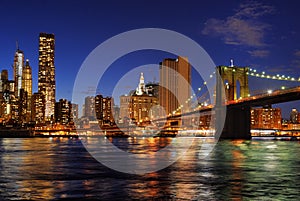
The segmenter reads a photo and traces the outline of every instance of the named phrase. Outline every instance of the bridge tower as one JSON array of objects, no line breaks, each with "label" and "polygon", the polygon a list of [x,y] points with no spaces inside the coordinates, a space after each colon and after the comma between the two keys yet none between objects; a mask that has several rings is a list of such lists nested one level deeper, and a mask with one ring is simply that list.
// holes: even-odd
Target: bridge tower
[{"label": "bridge tower", "polygon": [[[244,98],[249,96],[248,76],[249,68],[247,67],[238,67],[233,65],[233,60],[231,60],[231,65],[229,66],[218,66],[217,69],[224,83],[225,92],[227,101],[234,100],[241,98],[239,97]],[[239,93],[238,95],[238,91],[239,89]]]},{"label": "bridge tower", "polygon": [[[216,94],[216,113],[218,106],[224,104],[222,100],[221,86],[224,85],[224,90],[226,97],[226,101],[235,100],[240,98],[244,98],[249,96],[248,75],[249,67],[237,67],[233,65],[233,60],[231,60],[231,66],[218,66],[217,69],[221,78],[222,79],[217,79]],[[251,139],[250,128],[251,119],[250,116],[250,105],[238,105],[234,104],[234,105],[227,106],[227,110],[226,114],[225,123],[220,138],[231,139]],[[238,92],[238,86],[239,88],[239,95]],[[219,111],[220,115],[222,115]]]}]

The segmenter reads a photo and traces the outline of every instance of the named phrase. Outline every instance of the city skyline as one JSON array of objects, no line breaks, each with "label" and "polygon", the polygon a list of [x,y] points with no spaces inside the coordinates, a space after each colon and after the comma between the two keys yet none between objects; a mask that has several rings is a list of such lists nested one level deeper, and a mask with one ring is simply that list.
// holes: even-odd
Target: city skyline
[{"label": "city skyline", "polygon": [[[201,4],[193,0],[182,9],[178,2],[159,2],[160,7],[156,3],[132,1],[128,3],[120,2],[106,2],[101,4],[95,1],[87,3],[80,1],[72,2],[72,6],[64,2],[46,1],[46,8],[40,1],[30,1],[27,3],[21,2],[17,4],[9,2],[3,2],[1,13],[2,17],[1,24],[4,28],[17,22],[25,31],[19,32],[16,26],[5,30],[1,40],[0,55],[0,69],[9,69],[9,76],[12,76],[12,70],[13,56],[16,49],[14,42],[18,41],[20,49],[24,51],[25,59],[29,59],[32,68],[33,84],[33,92],[37,92],[38,59],[37,50],[38,42],[37,35],[41,32],[54,33],[56,37],[56,75],[57,87],[56,92],[57,100],[64,98],[71,100],[72,88],[77,71],[88,54],[98,45],[107,39],[119,33],[133,29],[145,27],[157,27],[174,30],[186,35],[200,44],[210,54],[216,65],[226,65],[230,58],[234,59],[236,65],[253,67],[261,71],[271,72],[289,75],[297,74],[299,66],[299,51],[297,34],[300,29],[299,25],[292,19],[299,15],[296,8],[299,3],[295,2],[288,4],[279,1],[271,2],[242,1],[220,2],[209,1]],[[117,81],[109,78],[112,73],[119,79],[125,73],[133,68],[150,63],[157,64],[165,58],[173,58],[177,56],[150,50],[139,53],[132,53],[116,61],[109,70],[106,80],[107,86],[100,88],[100,93],[106,96],[110,95]],[[179,16],[163,12],[166,7],[182,11]],[[256,85],[262,85],[263,81],[258,81]],[[31,11],[31,15],[24,15],[29,10]],[[47,14],[48,18],[42,17],[43,13]],[[266,87],[272,87],[273,84],[266,84]],[[155,13],[159,13],[163,17],[159,17]],[[154,74],[151,79],[158,78]],[[192,79],[194,86],[196,81]],[[136,15],[141,16],[136,19]],[[134,83],[128,85],[134,86]]]}]

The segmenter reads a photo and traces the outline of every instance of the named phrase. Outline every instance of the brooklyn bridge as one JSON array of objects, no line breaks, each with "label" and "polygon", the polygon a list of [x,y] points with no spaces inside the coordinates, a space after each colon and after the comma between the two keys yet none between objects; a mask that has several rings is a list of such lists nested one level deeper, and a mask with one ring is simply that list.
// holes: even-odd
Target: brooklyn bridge
[{"label": "brooklyn bridge", "polygon": [[[216,88],[216,99],[215,104],[203,104],[196,107],[191,111],[181,113],[179,109],[175,111],[165,119],[157,119],[156,122],[162,121],[166,121],[167,127],[170,130],[180,130],[180,128],[185,128],[185,121],[189,125],[198,118],[205,117],[210,119],[215,131],[219,134],[221,138],[242,139],[251,139],[251,113],[250,115],[251,108],[262,107],[266,106],[270,107],[275,104],[283,103],[298,100],[300,100],[300,86],[286,87],[282,87],[276,90],[267,90],[264,92],[259,92],[256,94],[250,94],[249,85],[249,77],[255,77],[255,79],[263,79],[276,80],[290,82],[299,82],[300,78],[295,78],[290,76],[278,75],[269,75],[264,72],[258,72],[255,70],[248,67],[239,67],[231,65],[233,66],[218,66],[216,70],[222,79],[217,79]],[[225,97],[222,97],[222,88],[224,89]],[[221,108],[226,109],[223,112]],[[198,96],[195,93],[194,96]]]}]

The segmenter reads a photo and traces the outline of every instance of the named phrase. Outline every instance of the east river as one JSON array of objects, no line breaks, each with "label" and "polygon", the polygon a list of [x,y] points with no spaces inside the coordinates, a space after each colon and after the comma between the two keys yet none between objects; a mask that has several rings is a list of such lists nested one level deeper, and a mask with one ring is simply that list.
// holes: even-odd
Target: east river
[{"label": "east river", "polygon": [[[81,139],[55,138],[2,138],[0,142],[0,200],[59,200],[63,199],[74,200],[165,200],[300,200],[300,141],[249,140],[223,140],[218,142],[208,157],[202,159],[200,152],[203,138],[196,138],[188,151],[170,166],[155,172],[140,175],[123,173],[104,166],[92,157],[82,144]],[[114,138],[112,142],[125,151],[129,150],[134,154],[157,152],[161,148],[173,143],[173,138],[154,138],[150,139],[134,138]],[[158,162],[149,157],[147,162]]]}]

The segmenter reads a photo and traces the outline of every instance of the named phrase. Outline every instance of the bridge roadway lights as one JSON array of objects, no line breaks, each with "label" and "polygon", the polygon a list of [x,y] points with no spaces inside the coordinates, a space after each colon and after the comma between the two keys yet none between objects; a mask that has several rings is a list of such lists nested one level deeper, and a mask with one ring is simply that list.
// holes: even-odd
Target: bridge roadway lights
[{"label": "bridge roadway lights", "polygon": [[251,135],[250,128],[251,121],[250,106],[243,106],[239,107],[227,107],[227,110],[225,123],[220,139],[251,139]]}]

